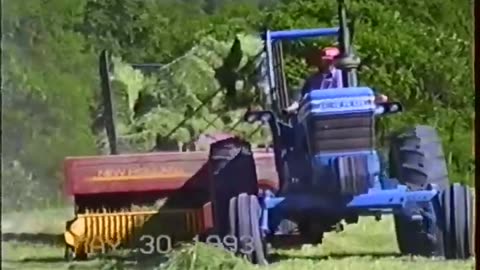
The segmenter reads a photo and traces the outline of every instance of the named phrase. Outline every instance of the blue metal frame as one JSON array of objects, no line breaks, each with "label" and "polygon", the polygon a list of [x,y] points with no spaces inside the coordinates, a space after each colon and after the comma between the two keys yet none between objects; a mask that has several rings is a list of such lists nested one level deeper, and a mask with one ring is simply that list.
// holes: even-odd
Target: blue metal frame
[{"label": "blue metal frame", "polygon": [[[360,210],[367,210],[371,211],[382,210],[392,210],[391,214],[411,203],[422,203],[431,201],[438,193],[438,190],[433,189],[431,190],[408,191],[406,186],[402,185],[398,185],[395,189],[370,189],[368,193],[362,194],[354,197],[346,206],[348,208]],[[284,202],[287,197],[274,197],[272,193],[270,196],[265,196],[264,201],[263,199],[265,209],[272,209],[276,207],[281,203]]]},{"label": "blue metal frame", "polygon": [[339,33],[339,27],[335,27],[333,28],[322,28],[304,29],[282,30],[278,31],[274,31],[266,30],[269,36],[271,41],[282,40],[292,40],[306,38],[329,37],[337,37]]},{"label": "blue metal frame", "polygon": [[[276,31],[266,30],[262,37],[265,43],[265,49],[268,62],[267,63],[270,90],[276,88],[275,81],[275,76],[273,70],[272,45],[275,41],[288,40],[293,40],[307,38],[332,37],[338,37],[340,33],[340,27],[334,27],[332,28],[322,28],[302,29],[282,30]],[[273,100],[276,100],[277,96],[273,95]]]},{"label": "blue metal frame", "polygon": [[437,195],[439,191],[435,189],[415,191],[408,191],[406,186],[402,185],[398,185],[395,189],[380,189],[376,188],[370,189],[368,193],[356,196],[344,206],[334,200],[330,201],[320,197],[317,198],[313,197],[308,198],[303,195],[288,195],[284,197],[276,197],[271,193],[267,193],[262,199],[263,210],[260,222],[262,231],[266,233],[274,231],[288,211],[293,208],[300,213],[305,209],[318,208],[323,212],[329,212],[334,213],[341,217],[349,213],[353,213],[362,216],[369,216],[381,214],[401,214],[410,216],[413,219],[423,217],[411,216],[409,212],[411,206],[420,203],[429,203]]}]

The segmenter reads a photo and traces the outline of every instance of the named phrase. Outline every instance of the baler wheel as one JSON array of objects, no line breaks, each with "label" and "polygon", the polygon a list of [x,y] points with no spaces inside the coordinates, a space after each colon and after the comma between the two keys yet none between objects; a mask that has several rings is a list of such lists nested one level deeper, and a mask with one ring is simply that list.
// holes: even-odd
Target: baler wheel
[{"label": "baler wheel", "polygon": [[247,260],[255,264],[262,265],[267,265],[268,263],[266,258],[267,252],[267,246],[260,227],[261,208],[257,196],[243,193],[237,197],[230,200],[230,214],[229,212],[230,220],[230,235],[235,237],[239,244],[236,253],[247,258]]},{"label": "baler wheel", "polygon": [[448,259],[467,259],[471,257],[474,251],[473,244],[473,201],[471,192],[468,187],[455,183],[440,194],[441,207],[443,214],[440,221],[443,225],[444,228],[443,233],[445,256]]},{"label": "baler wheel", "polygon": [[[447,188],[449,184],[447,168],[442,148],[441,141],[435,129],[431,127],[420,125],[397,135],[392,139],[390,147],[390,158],[389,162],[390,176],[396,178],[402,184],[406,185],[412,190],[420,190],[428,188],[432,183],[440,190]],[[417,221],[413,221],[408,217],[400,215],[394,215],[395,227],[398,245],[401,253],[406,254],[428,256],[444,256],[442,235],[436,226],[432,227],[430,233],[424,232],[424,228]],[[422,206],[415,207],[414,212],[428,216],[436,215],[433,209],[432,205],[426,207]]]},{"label": "baler wheel", "polygon": [[400,183],[408,186],[414,190],[426,189],[429,184],[435,184],[441,191],[449,186],[448,172],[442,146],[441,140],[436,131],[433,127],[420,125],[405,132],[398,134],[392,138],[390,149],[390,159],[389,161],[390,177],[396,177]]},{"label": "baler wheel", "polygon": [[[87,256],[87,252],[85,249],[85,244],[83,243],[76,246],[70,246],[67,241],[65,241],[64,252],[64,259],[67,261],[82,261],[87,260],[88,254]],[[66,229],[65,233],[66,239],[72,239],[73,235],[70,233],[70,229],[72,225],[76,219],[72,219],[74,220],[67,221],[66,224]]]}]

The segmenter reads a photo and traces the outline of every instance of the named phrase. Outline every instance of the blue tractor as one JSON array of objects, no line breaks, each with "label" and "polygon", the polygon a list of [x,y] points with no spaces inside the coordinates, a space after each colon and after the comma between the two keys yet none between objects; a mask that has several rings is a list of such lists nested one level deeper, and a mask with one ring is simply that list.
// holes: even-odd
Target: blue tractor
[{"label": "blue tractor", "polygon": [[[275,31],[267,30],[263,35],[267,58],[268,74],[271,91],[269,98],[271,102],[268,110],[247,112],[245,120],[252,123],[259,121],[269,125],[272,133],[276,168],[279,180],[279,188],[270,190],[258,190],[254,161],[249,143],[237,138],[216,142],[211,146],[210,161],[212,180],[212,200],[216,235],[236,237],[240,247],[234,252],[245,255],[254,263],[267,265],[269,244],[297,237],[301,243],[321,243],[324,232],[343,229],[343,224],[356,223],[360,216],[373,216],[378,219],[384,214],[393,214],[399,250],[403,255],[440,256],[450,259],[465,259],[471,257],[473,252],[473,237],[472,196],[470,188],[459,184],[450,184],[440,139],[435,129],[428,126],[418,125],[404,131],[393,133],[390,141],[388,158],[383,158],[375,143],[375,125],[377,118],[401,112],[403,107],[398,102],[374,103],[375,93],[371,88],[357,85],[356,70],[360,62],[352,51],[343,0],[339,0],[338,7],[340,26],[336,28]],[[333,36],[338,38],[341,55],[339,63],[343,73],[344,88],[315,90],[302,97],[298,113],[287,116],[281,111],[290,103],[284,77],[281,41]]]}]

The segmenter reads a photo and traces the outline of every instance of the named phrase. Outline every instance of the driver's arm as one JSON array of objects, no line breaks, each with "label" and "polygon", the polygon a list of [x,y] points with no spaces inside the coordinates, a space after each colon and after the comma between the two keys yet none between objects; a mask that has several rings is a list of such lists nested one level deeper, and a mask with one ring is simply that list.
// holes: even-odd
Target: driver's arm
[{"label": "driver's arm", "polygon": [[375,103],[383,103],[388,102],[388,98],[387,96],[383,94],[379,94],[377,93],[375,97]]},{"label": "driver's arm", "polygon": [[294,100],[289,107],[285,108],[285,111],[290,112],[292,112],[298,110],[299,106],[299,102],[302,98],[303,96],[309,92],[310,86],[309,79],[307,79],[301,89],[300,93]]},{"label": "driver's arm", "polygon": [[374,89],[375,97],[375,98],[374,102],[377,103],[384,103],[388,102],[389,99],[388,96],[384,95],[385,94],[380,94],[379,92]]},{"label": "driver's arm", "polygon": [[309,92],[311,87],[310,88],[311,83],[310,82],[310,78],[307,78],[309,79],[305,80],[303,87],[301,88],[300,95],[296,100],[301,100],[301,98],[307,94]]}]

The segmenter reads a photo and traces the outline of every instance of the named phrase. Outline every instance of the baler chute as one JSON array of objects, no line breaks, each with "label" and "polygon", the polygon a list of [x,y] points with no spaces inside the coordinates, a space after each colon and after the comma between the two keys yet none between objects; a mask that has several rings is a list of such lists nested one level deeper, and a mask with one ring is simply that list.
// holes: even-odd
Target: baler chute
[{"label": "baler chute", "polygon": [[[162,235],[170,238],[172,242],[190,240],[197,235],[201,235],[212,229],[214,220],[212,214],[210,184],[211,174],[209,158],[212,154],[207,151],[180,152],[168,151],[156,151],[149,153],[125,154],[119,153],[114,115],[115,107],[112,96],[109,54],[103,50],[99,59],[105,126],[111,155],[79,157],[67,157],[64,162],[64,169],[68,195],[73,196],[75,207],[75,218],[67,222],[65,234],[66,256],[78,259],[86,258],[88,254],[106,251],[113,248],[128,247],[132,248],[142,244],[139,238],[143,235],[153,236]],[[256,150],[252,152],[257,163],[264,165],[256,172],[260,180],[260,185],[274,187],[276,182],[276,173],[273,168],[273,155],[262,150]],[[148,64],[146,65],[132,65],[136,68],[146,68],[154,69],[161,66]]]}]

